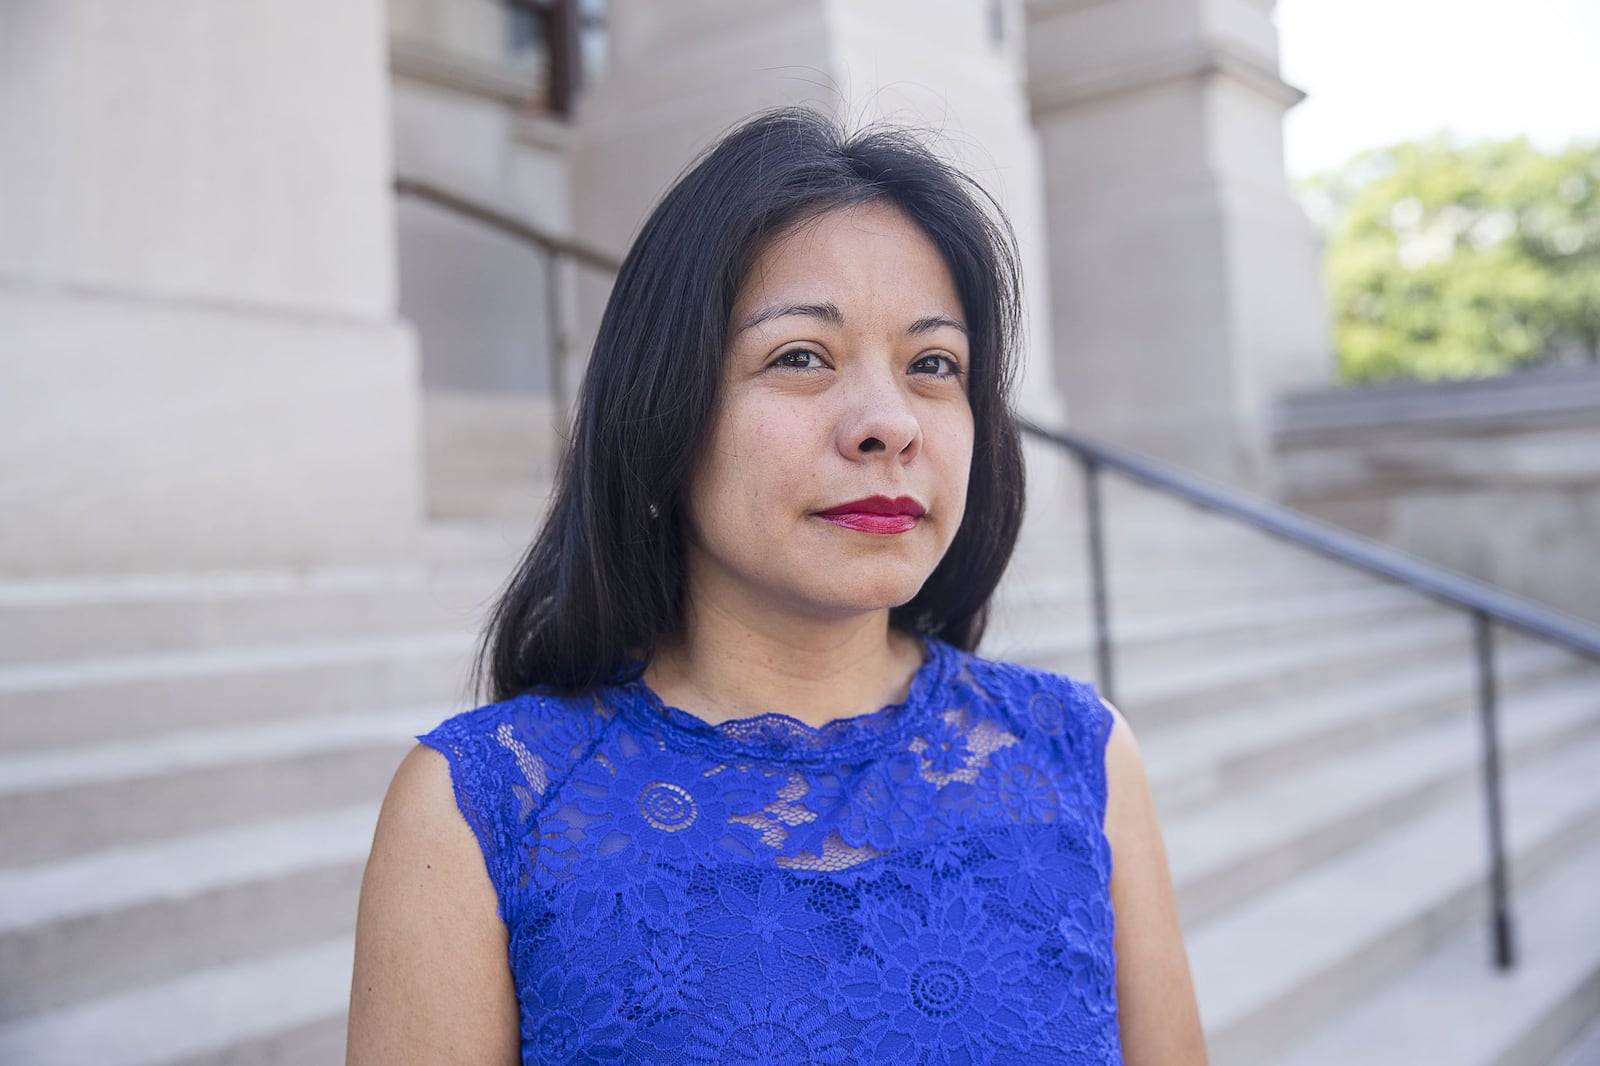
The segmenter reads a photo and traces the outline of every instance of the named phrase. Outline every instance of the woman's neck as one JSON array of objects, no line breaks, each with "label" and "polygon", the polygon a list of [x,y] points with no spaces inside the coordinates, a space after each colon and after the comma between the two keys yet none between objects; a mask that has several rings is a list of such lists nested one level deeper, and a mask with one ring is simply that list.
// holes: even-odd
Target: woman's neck
[{"label": "woman's neck", "polygon": [[921,641],[889,626],[887,610],[836,622],[777,621],[737,616],[724,611],[690,609],[680,636],[660,642],[643,678],[663,701],[714,723],[776,711],[818,727],[832,720],[871,712],[904,699],[924,656]]}]

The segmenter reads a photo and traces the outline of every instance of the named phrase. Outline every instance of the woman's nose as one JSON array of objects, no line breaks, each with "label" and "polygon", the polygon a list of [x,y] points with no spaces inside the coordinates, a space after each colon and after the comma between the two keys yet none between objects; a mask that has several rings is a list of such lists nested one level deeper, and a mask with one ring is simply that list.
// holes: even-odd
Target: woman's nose
[{"label": "woman's nose", "polygon": [[871,375],[870,380],[859,380],[850,386],[845,410],[838,429],[838,441],[841,452],[849,459],[868,459],[886,456],[897,456],[904,462],[914,458],[919,450],[922,437],[920,422],[911,405],[911,398],[889,372]]}]

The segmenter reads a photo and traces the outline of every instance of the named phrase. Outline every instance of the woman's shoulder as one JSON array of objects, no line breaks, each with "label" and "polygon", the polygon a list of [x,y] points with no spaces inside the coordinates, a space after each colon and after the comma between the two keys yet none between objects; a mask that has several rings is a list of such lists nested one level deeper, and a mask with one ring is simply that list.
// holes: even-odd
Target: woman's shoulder
[{"label": "woman's shoulder", "polygon": [[535,692],[528,692],[459,712],[444,719],[427,734],[463,735],[519,733],[530,736],[573,732],[596,733],[610,715],[605,702],[596,694],[559,695]]},{"label": "woman's shoulder", "polygon": [[445,719],[416,739],[444,754],[459,777],[462,771],[501,775],[509,771],[519,778],[518,784],[539,796],[590,753],[613,713],[595,694],[565,695],[527,693],[464,711]]},{"label": "woman's shoulder", "polygon": [[[453,794],[454,804],[477,838],[490,877],[499,896],[502,919],[515,913],[526,855],[520,844],[560,786],[595,750],[611,715],[594,695],[560,696],[529,693],[455,714],[416,738],[422,747],[438,752],[448,764],[448,785],[441,769],[416,770],[417,788],[428,790],[427,802],[437,807]],[[407,763],[418,759],[415,750]]]},{"label": "woman's shoulder", "polygon": [[1041,667],[986,657],[976,653],[961,653],[963,673],[992,705],[1012,718],[1020,728],[1041,731],[1052,736],[1063,732],[1086,733],[1098,741],[1102,748],[1114,724],[1114,713],[1091,682]]}]

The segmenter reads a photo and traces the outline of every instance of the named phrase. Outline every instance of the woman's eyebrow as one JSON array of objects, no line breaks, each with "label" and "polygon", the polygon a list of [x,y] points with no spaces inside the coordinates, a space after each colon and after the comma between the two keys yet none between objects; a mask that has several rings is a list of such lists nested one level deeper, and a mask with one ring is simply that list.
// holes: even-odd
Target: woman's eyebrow
[{"label": "woman's eyebrow", "polygon": [[803,315],[817,318],[836,326],[842,326],[844,321],[843,314],[834,303],[826,302],[810,304],[772,305],[755,312],[737,331],[742,332],[772,320],[789,315]]},{"label": "woman's eyebrow", "polygon": [[962,322],[942,315],[931,315],[919,319],[908,327],[907,334],[913,336],[933,331],[942,328],[952,328],[970,337],[969,330]]},{"label": "woman's eyebrow", "polygon": [[[793,315],[813,317],[837,326],[844,325],[844,317],[838,306],[828,300],[820,303],[806,304],[771,305],[755,312],[740,326],[738,332],[742,332],[778,318]],[[906,333],[913,336],[934,331],[941,328],[952,328],[967,336],[970,332],[962,322],[943,315],[929,315],[918,319],[907,328]]]}]

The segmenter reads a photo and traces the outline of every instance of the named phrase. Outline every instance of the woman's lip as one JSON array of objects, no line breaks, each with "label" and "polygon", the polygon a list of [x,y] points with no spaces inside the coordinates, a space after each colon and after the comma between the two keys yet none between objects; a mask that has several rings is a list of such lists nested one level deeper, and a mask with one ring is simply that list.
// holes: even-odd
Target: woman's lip
[{"label": "woman's lip", "polygon": [[867,516],[887,516],[919,518],[925,513],[925,508],[912,497],[904,496],[891,499],[883,496],[872,496],[837,506],[817,513],[823,518],[830,518],[856,515]]},{"label": "woman's lip", "polygon": [[884,514],[860,512],[828,513],[818,514],[822,519],[838,526],[855,531],[876,534],[898,534],[908,532],[916,527],[919,518],[910,514]]}]

